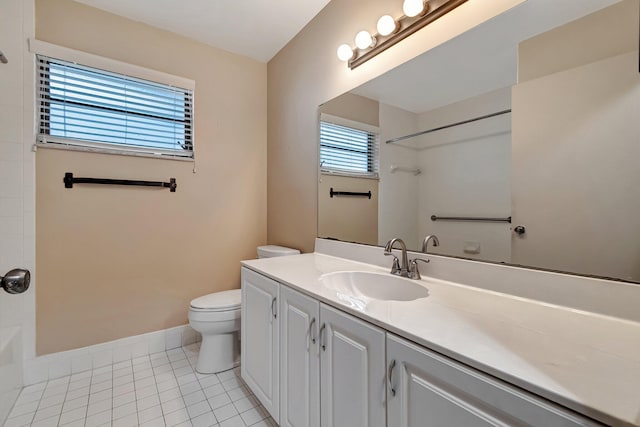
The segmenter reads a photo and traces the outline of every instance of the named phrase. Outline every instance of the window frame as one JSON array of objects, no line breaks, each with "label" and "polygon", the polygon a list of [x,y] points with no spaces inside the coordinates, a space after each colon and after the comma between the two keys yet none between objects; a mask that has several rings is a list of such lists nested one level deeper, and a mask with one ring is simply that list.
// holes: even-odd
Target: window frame
[{"label": "window frame", "polygon": [[[36,92],[35,97],[38,129],[36,135],[36,147],[77,151],[85,151],[121,155],[148,157],[191,162],[195,162],[195,117],[194,113],[195,93],[195,81],[181,77],[123,62],[55,45],[30,38],[29,43],[29,51],[33,53],[36,66]],[[41,56],[82,68],[94,69],[105,74],[114,74],[118,77],[146,82],[174,89],[191,92],[191,104],[189,109],[185,109],[185,113],[190,115],[190,122],[185,118],[185,133],[191,131],[191,150],[186,150],[182,153],[178,150],[120,144],[111,142],[99,142],[80,139],[52,136],[40,133],[40,129],[43,101],[40,94],[40,60],[35,55]],[[184,98],[187,106],[188,98]]]},{"label": "window frame", "polygon": [[[319,117],[318,128],[318,165],[320,174],[344,176],[369,179],[379,179],[380,141],[380,128],[372,125],[351,120],[325,113],[321,113]],[[368,168],[371,164],[374,170],[369,170],[365,172],[352,171],[328,168],[324,168],[320,163],[322,147],[321,130],[322,122],[349,128],[367,133],[368,138],[367,145],[367,162]],[[351,150],[339,147],[334,148],[346,151],[354,151],[363,153],[363,150]]]}]

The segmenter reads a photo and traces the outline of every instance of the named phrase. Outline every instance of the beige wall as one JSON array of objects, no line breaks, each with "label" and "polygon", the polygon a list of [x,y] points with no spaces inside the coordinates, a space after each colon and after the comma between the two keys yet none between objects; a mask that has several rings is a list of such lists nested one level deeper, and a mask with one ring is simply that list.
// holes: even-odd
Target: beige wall
[{"label": "beige wall", "polygon": [[[319,214],[318,233],[319,237],[335,238],[345,241],[363,243],[375,245],[378,241],[378,180],[326,174],[322,174],[318,187],[318,206]],[[372,195],[371,199],[364,197],[334,196],[330,198],[330,188],[336,191],[365,192],[371,191]]]},{"label": "beige wall", "polygon": [[298,35],[268,63],[268,238],[270,243],[297,247],[305,251],[312,251],[317,231],[317,162],[318,158],[317,139],[317,109],[319,105],[450,39],[455,36],[518,4],[524,0],[469,1],[449,14],[352,71],[336,58],[336,48],[343,43],[351,43],[357,30],[366,29],[375,32],[376,21],[382,14],[402,15],[401,2],[391,2],[384,0],[332,0]]},{"label": "beige wall", "polygon": [[[577,39],[587,39],[586,33],[610,34],[624,30],[627,34],[621,47],[613,43],[608,48],[599,50],[600,57],[592,62],[576,61],[566,70],[539,77],[517,85],[513,92],[513,122],[512,197],[514,212],[514,225],[524,224],[528,232],[521,238],[513,237],[513,263],[640,281],[640,216],[640,171],[637,160],[640,156],[638,112],[640,108],[640,75],[638,71],[638,1],[632,0],[609,8],[571,24],[555,33],[561,39],[556,43],[552,42],[554,53],[539,53],[544,49],[538,42],[549,43],[548,37],[530,40],[520,55],[523,64],[535,64],[528,56],[572,56],[574,49],[567,49],[562,37],[570,32]],[[627,50],[627,39],[633,40],[632,52],[620,54],[621,50]],[[538,64],[536,70],[545,68]],[[613,13],[618,19],[610,19]]]},{"label": "beige wall", "polygon": [[370,125],[375,127],[379,126],[379,102],[365,97],[350,93],[345,93],[321,105],[320,110],[321,112],[353,121]]},{"label": "beige wall", "polygon": [[[195,80],[195,144],[197,173],[192,173],[193,163],[187,162],[41,149],[37,153],[37,336],[37,353],[43,354],[79,347],[187,323],[187,312],[190,299],[211,292],[239,287],[239,260],[255,257],[255,247],[266,242],[266,65],[67,0],[37,0],[36,5],[36,31],[37,39]],[[160,180],[177,177],[178,192],[134,187],[78,186],[70,191],[61,184],[65,171],[80,176]]]},{"label": "beige wall", "polygon": [[614,56],[638,49],[638,13],[639,4],[638,0],[624,0],[611,6],[572,22],[558,27],[521,43],[518,48],[518,82],[522,83],[526,81],[583,65],[608,57]]}]

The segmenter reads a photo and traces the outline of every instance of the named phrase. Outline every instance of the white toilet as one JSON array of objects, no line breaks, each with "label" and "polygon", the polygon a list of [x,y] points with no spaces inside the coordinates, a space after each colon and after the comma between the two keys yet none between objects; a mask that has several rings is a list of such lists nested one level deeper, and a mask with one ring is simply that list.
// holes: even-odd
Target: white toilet
[{"label": "white toilet", "polygon": [[[236,289],[209,294],[192,300],[188,315],[190,326],[202,335],[202,341],[196,368],[197,372],[205,374],[220,372],[234,368],[239,362],[239,345],[238,332],[240,328],[241,296],[241,289]],[[299,254],[299,250],[272,245],[257,247],[258,258],[266,258],[289,255]]]}]

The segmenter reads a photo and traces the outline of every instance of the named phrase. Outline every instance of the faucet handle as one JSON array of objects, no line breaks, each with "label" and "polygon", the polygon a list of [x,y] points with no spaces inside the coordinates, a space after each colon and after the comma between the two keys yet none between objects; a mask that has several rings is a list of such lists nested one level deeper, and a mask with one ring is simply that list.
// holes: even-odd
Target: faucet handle
[{"label": "faucet handle", "polygon": [[416,258],[410,261],[409,278],[419,280],[421,279],[421,277],[418,266],[418,261],[425,262],[423,263],[428,263],[431,261],[428,259],[424,259]]},{"label": "faucet handle", "polygon": [[392,256],[393,260],[391,274],[396,274],[401,270],[399,262],[399,259],[390,251],[385,251],[384,254],[386,256]]}]

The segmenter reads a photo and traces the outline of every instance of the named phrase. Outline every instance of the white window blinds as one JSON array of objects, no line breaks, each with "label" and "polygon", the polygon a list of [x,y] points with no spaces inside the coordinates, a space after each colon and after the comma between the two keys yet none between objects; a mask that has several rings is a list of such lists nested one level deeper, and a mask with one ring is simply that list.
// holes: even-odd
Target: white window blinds
[{"label": "white window blinds", "polygon": [[326,121],[320,121],[320,165],[321,171],[325,172],[372,177],[378,177],[378,152],[379,138],[377,133],[337,124]]},{"label": "white window blinds", "polygon": [[39,121],[38,141],[42,143],[130,153],[187,158],[193,158],[193,91],[96,69],[38,55],[38,83]]}]

